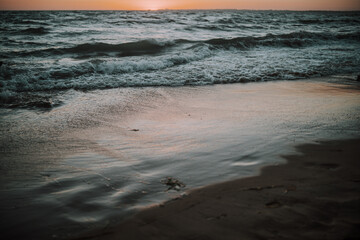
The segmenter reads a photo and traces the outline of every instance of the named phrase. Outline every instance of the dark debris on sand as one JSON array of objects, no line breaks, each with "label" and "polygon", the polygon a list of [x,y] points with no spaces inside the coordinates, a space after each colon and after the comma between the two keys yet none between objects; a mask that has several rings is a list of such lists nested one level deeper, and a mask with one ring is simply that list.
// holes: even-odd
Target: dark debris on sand
[{"label": "dark debris on sand", "polygon": [[186,185],[177,179],[172,177],[165,177],[165,178],[161,180],[161,184],[162,183],[167,186],[168,186],[168,187],[167,191],[172,190],[174,190],[179,191],[180,189],[185,187]]}]

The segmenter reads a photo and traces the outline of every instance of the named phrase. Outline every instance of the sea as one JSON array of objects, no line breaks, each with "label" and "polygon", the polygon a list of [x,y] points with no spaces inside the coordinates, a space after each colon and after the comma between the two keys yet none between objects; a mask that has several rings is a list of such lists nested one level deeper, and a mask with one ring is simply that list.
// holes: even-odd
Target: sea
[{"label": "sea", "polygon": [[2,239],[68,239],[95,229],[106,229],[149,207],[162,205],[165,201],[179,201],[193,190],[212,184],[257,175],[262,167],[286,163],[282,156],[297,154],[296,146],[305,143],[317,144],[321,141],[360,137],[360,104],[359,85],[360,63],[360,12],[211,10],[161,10],[157,11],[0,11],[0,230]]},{"label": "sea", "polygon": [[33,11],[1,12],[0,20],[0,105],[7,107],[47,106],[60,104],[60,100],[54,96],[70,89],[81,91],[100,89],[132,87],[207,85],[258,81],[289,80],[343,73],[360,72],[360,12],[315,12],[214,10],[208,11],[188,11]]}]

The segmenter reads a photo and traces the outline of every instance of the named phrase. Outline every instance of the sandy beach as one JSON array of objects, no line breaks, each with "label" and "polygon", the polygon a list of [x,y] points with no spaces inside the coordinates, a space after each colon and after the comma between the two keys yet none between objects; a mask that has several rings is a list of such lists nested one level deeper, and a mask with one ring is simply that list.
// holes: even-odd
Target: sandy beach
[{"label": "sandy beach", "polygon": [[[191,87],[126,88],[87,92],[67,92],[66,103],[49,111],[21,110],[2,110],[0,165],[0,211],[2,217],[0,227],[5,239],[68,239],[88,237],[98,239],[248,239],[341,239],[340,236],[355,236],[352,229],[357,224],[358,168],[358,141],[341,141],[348,139],[359,139],[359,86],[354,76],[334,76],[318,79]],[[162,180],[171,176],[185,184],[177,190],[169,190]],[[316,141],[326,141],[322,145]],[[304,144],[316,144],[297,147]]]},{"label": "sandy beach", "polygon": [[262,169],[261,175],[214,185],[192,191],[189,195],[185,195],[144,211],[115,227],[102,229],[75,239],[315,239],[359,239],[360,209],[359,191],[360,171],[360,139],[355,140],[322,142],[315,144],[302,145],[296,148],[300,154],[283,157],[289,162],[284,165],[266,167]]}]

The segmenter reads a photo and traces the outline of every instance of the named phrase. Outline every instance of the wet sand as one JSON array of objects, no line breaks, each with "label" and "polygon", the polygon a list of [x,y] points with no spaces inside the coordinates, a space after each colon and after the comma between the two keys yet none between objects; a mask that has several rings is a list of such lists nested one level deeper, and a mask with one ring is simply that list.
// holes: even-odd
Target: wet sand
[{"label": "wet sand", "polygon": [[[64,97],[66,104],[45,112],[28,109],[9,110],[0,108],[0,230],[3,239],[67,239],[97,229],[110,229],[142,210],[159,204],[194,189],[219,183],[258,175],[262,167],[281,164],[287,161],[279,156],[295,154],[294,146],[321,140],[360,139],[360,86],[354,77],[333,76],[322,79],[191,87],[167,88],[128,88],[89,92],[69,92]],[[231,186],[216,188],[208,193],[191,193],[195,200],[178,200],[167,204],[145,219],[155,219],[164,215],[169,215],[165,222],[171,224],[174,218],[190,224],[182,230],[178,221],[169,226],[153,225],[153,231],[158,232],[155,238],[172,238],[171,234],[180,238],[195,237],[211,229],[224,233],[232,227],[217,227],[216,223],[226,222],[236,230],[239,224],[248,230],[249,213],[256,210],[262,216],[266,211],[288,209],[281,198],[263,195],[263,201],[253,206],[239,209],[236,216],[233,207],[246,203],[247,194],[267,194],[272,191],[282,196],[302,192],[300,184],[283,182],[270,176],[265,184],[256,183]],[[187,186],[178,191],[168,191],[162,180],[169,176],[178,179]],[[149,234],[152,230],[144,230],[133,221],[129,226],[136,232]],[[307,214],[309,210],[307,204],[297,215]],[[242,223],[237,216],[244,216],[248,223]],[[119,227],[119,238],[127,238]],[[166,210],[173,204],[181,204],[171,210]],[[261,187],[261,191],[245,189]],[[201,210],[191,210],[198,204]],[[187,210],[180,210],[182,203]],[[287,188],[289,193],[282,194]],[[227,206],[232,210],[223,210]]]},{"label": "wet sand", "polygon": [[141,212],[130,219],[114,227],[97,230],[82,236],[76,239],[246,239],[359,239],[360,235],[359,225],[360,221],[360,139],[355,140],[331,141],[314,144],[301,145],[296,149],[302,154],[283,156],[289,163],[282,165],[262,168],[261,175],[218,184],[195,190],[189,194]]}]

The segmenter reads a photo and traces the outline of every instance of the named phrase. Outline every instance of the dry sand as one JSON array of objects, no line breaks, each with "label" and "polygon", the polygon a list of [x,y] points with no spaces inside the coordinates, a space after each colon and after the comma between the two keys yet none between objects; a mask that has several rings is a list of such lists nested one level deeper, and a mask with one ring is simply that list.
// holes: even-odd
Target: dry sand
[{"label": "dry sand", "polygon": [[360,140],[349,140],[345,141],[335,141],[304,145],[297,147],[302,155],[284,156],[288,161],[286,165],[264,167],[260,176],[252,177],[214,185],[192,191],[189,195],[182,197],[143,211],[115,227],[94,231],[76,239],[215,239],[356,239],[360,239],[360,170]]}]

